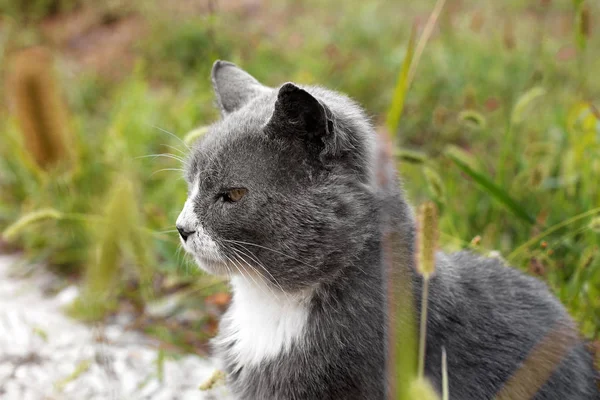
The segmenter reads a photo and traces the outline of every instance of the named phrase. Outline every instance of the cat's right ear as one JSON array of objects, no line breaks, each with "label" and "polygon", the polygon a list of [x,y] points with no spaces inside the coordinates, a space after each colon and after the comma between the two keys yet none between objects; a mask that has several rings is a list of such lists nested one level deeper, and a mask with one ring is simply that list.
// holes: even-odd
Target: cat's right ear
[{"label": "cat's right ear", "polygon": [[255,97],[269,90],[269,89],[258,82],[255,78],[232,63],[225,61],[217,60],[213,65],[211,76],[212,82],[218,105],[223,116],[239,109]]}]

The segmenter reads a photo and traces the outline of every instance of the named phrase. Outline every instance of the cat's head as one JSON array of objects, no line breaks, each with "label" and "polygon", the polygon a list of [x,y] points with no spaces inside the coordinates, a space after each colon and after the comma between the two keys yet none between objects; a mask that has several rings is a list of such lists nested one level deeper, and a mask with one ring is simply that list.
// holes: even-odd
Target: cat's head
[{"label": "cat's head", "polygon": [[289,291],[305,288],[328,279],[333,279],[340,269],[356,260],[376,231],[377,223],[374,188],[374,132],[362,110],[347,97],[318,87],[302,87],[288,82],[276,89],[264,86],[246,72],[227,62],[218,61],[213,65],[212,82],[222,116],[195,145],[187,161],[188,198],[177,221],[183,247],[205,271],[215,274],[243,275],[249,280],[261,279]]}]

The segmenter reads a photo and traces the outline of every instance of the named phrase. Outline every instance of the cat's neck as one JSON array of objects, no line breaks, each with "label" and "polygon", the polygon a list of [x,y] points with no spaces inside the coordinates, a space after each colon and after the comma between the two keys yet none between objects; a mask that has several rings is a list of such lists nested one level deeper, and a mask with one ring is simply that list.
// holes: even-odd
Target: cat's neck
[{"label": "cat's neck", "polygon": [[227,356],[231,362],[239,367],[246,365],[255,366],[266,360],[272,359],[290,350],[292,344],[302,344],[309,313],[309,303],[312,295],[310,290],[294,293],[286,293],[258,278],[251,279],[247,276],[237,276],[231,277],[231,283],[233,294],[232,302],[221,324],[221,331],[217,340],[217,345],[231,346]]}]

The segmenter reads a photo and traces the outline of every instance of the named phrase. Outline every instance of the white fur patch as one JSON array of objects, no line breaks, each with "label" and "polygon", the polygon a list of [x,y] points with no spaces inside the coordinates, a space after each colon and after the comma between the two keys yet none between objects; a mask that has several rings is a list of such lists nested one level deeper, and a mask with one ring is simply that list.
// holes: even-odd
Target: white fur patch
[{"label": "white fur patch", "polygon": [[206,270],[211,272],[211,268],[205,264],[207,260],[217,262],[222,262],[223,258],[217,244],[203,227],[194,210],[194,202],[199,193],[199,183],[195,182],[189,196],[187,199],[181,212],[177,219],[176,225],[181,227],[187,231],[195,233],[190,235],[186,241],[181,240],[183,248],[194,256],[198,264]]},{"label": "white fur patch", "polygon": [[216,345],[223,346],[233,343],[233,347],[228,351],[227,356],[232,357],[237,368],[244,366],[255,366],[266,360],[271,359],[290,350],[293,343],[302,343],[304,331],[308,316],[308,294],[296,295],[287,294],[267,286],[261,282],[253,282],[246,277],[234,276],[231,280],[233,291],[233,300],[221,323],[221,330],[216,340]]},{"label": "white fur patch", "polygon": [[183,208],[178,217],[176,222],[177,226],[180,226],[189,231],[195,231],[199,222],[193,210],[194,198],[198,196],[199,190],[199,184],[196,180]]}]

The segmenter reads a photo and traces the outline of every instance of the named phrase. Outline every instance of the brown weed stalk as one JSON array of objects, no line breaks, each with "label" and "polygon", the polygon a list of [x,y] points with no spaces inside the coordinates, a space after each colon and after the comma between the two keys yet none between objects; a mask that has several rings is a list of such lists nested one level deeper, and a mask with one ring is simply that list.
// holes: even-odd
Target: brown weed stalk
[{"label": "brown weed stalk", "polygon": [[54,78],[52,57],[49,51],[42,47],[33,47],[21,51],[12,56],[8,86],[13,113],[16,118],[23,136],[23,143],[27,152],[38,167],[47,170],[59,163],[73,164],[74,158],[74,140],[68,128],[68,122],[67,109],[61,98]]},{"label": "brown weed stalk", "polygon": [[533,398],[535,395],[550,377],[554,370],[573,347],[577,344],[579,340],[576,328],[570,323],[559,321],[556,325],[530,352],[526,360],[522,363],[520,367],[505,383],[495,398],[496,400],[527,399]]}]

